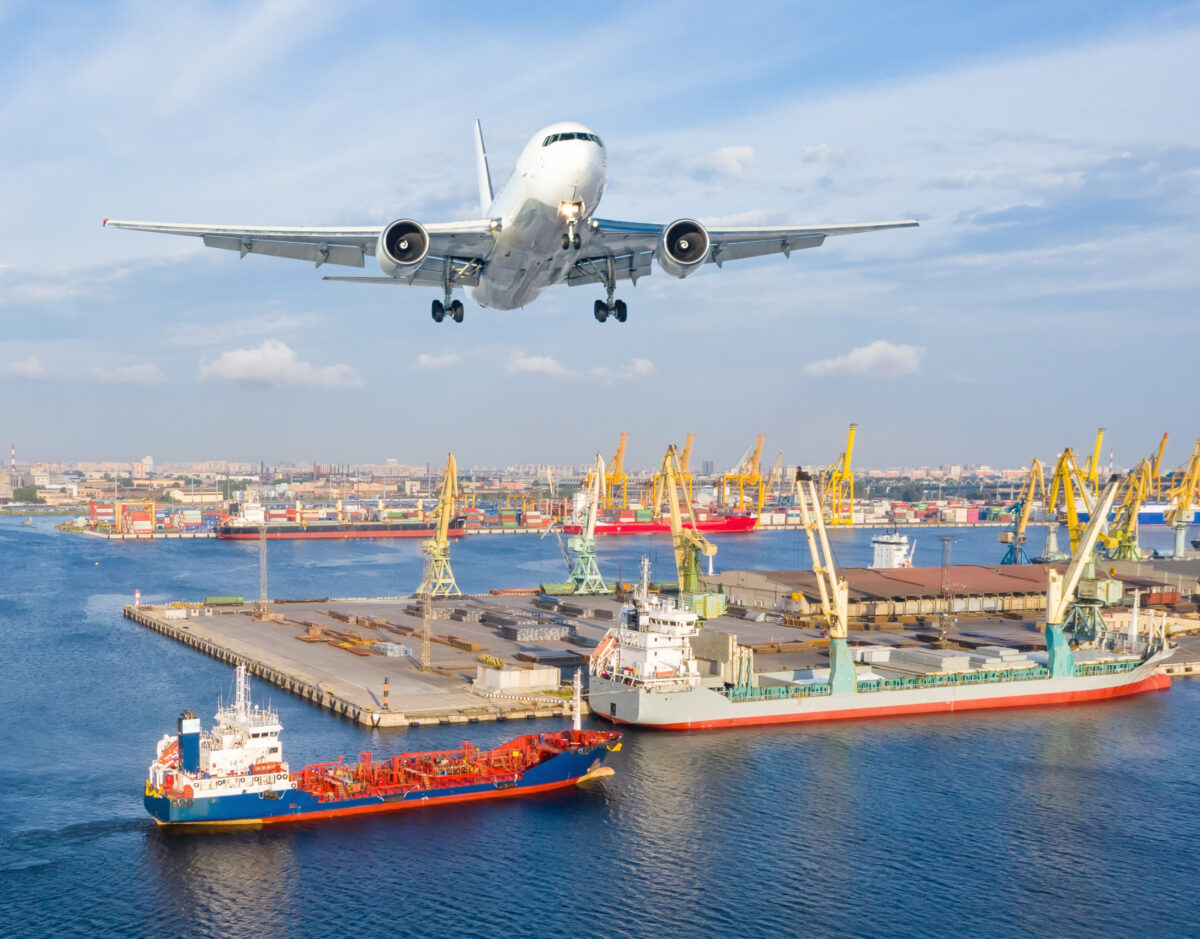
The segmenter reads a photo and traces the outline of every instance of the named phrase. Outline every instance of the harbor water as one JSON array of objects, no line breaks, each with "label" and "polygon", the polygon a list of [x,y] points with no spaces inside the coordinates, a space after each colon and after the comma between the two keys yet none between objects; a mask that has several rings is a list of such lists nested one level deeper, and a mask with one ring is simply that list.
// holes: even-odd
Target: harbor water
[{"label": "harbor water", "polygon": [[[0,518],[0,787],[0,935],[308,936],[353,933],[424,936],[972,935],[1135,936],[1200,934],[1196,871],[1200,868],[1200,681],[1177,680],[1169,691],[1101,705],[685,734],[629,731],[610,780],[542,797],[257,830],[182,836],[160,832],[142,809],[142,781],[156,741],[188,707],[209,723],[218,695],[230,693],[231,669],[121,617],[137,588],[146,602],[258,593],[258,545],[215,541],[113,542],[56,533],[51,519]],[[286,597],[352,597],[409,594],[421,577],[419,542],[271,542],[270,593]],[[523,722],[371,732],[255,682],[252,692],[280,710],[285,756],[291,764],[457,746],[466,737],[486,748],[557,722]],[[458,584],[468,593],[561,579],[564,565],[554,537],[468,538],[452,547]],[[717,568],[780,569],[809,566],[803,534],[769,532],[718,538]],[[663,580],[674,571],[669,537],[601,540],[599,561],[606,575],[632,579],[645,552]],[[1003,551],[993,528],[956,530],[952,562],[996,564]],[[831,533],[839,565],[866,566],[873,531]],[[917,530],[916,564],[940,563],[939,530]],[[1168,547],[1170,532],[1144,528],[1143,546]]]}]

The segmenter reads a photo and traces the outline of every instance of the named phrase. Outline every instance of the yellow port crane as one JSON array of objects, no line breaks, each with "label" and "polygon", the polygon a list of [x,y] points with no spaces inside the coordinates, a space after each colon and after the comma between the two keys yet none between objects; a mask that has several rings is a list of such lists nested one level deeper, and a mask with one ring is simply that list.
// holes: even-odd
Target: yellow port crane
[{"label": "yellow port crane", "polygon": [[797,468],[795,479],[796,502],[799,508],[806,534],[820,598],[822,613],[829,634],[830,688],[831,693],[856,693],[858,689],[855,666],[847,644],[848,628],[848,586],[846,580],[837,574],[825,527],[823,508],[812,476]]},{"label": "yellow port crane", "polygon": [[1168,438],[1168,433],[1164,432],[1151,467],[1151,477],[1149,481],[1150,487],[1146,495],[1147,499],[1152,496],[1155,500],[1162,500],[1161,477],[1162,462]]},{"label": "yellow port crane", "polygon": [[[1072,450],[1069,446],[1059,455],[1046,500],[1045,510],[1052,515],[1058,515],[1060,500],[1067,522],[1071,551],[1073,555],[1079,542],[1082,529],[1079,517],[1079,505],[1081,501],[1087,513],[1091,513],[1095,497],[1084,478]],[[1045,559],[1056,560],[1058,553],[1055,526],[1052,521],[1044,555]]]},{"label": "yellow port crane", "polygon": [[422,551],[429,559],[418,593],[431,597],[453,596],[461,594],[454,577],[449,558],[449,530],[459,496],[456,462],[453,453],[449,453],[435,515],[436,525],[434,537],[422,543]]},{"label": "yellow port crane", "polygon": [[1082,477],[1087,484],[1093,497],[1099,492],[1099,463],[1101,456],[1105,428],[1101,427],[1097,432],[1093,451],[1082,471]]},{"label": "yellow port crane", "polygon": [[757,511],[760,517],[765,504],[769,498],[778,504],[779,498],[778,488],[782,480],[782,469],[783,451],[779,451],[776,461],[764,485],[760,487],[757,503]]},{"label": "yellow port crane", "polygon": [[828,524],[835,526],[848,526],[853,524],[854,486],[854,479],[851,467],[857,425],[853,422],[849,427],[845,449],[836,461],[830,464],[820,475],[818,480],[822,503],[826,508]]},{"label": "yellow port crane", "polygon": [[1200,438],[1195,444],[1189,461],[1178,471],[1172,474],[1172,485],[1169,495],[1169,506],[1164,514],[1166,523],[1172,527],[1174,535],[1173,557],[1181,559],[1186,556],[1185,540],[1188,526],[1195,520],[1195,507],[1200,498]]},{"label": "yellow port crane", "polygon": [[1138,517],[1142,503],[1152,489],[1153,463],[1145,457],[1124,479],[1121,489],[1121,498],[1115,510],[1113,522],[1106,532],[1102,529],[1098,539],[1104,553],[1113,560],[1142,560],[1142,554],[1138,540]]},{"label": "yellow port crane", "polygon": [[[686,438],[684,447],[679,459],[679,470],[678,484],[682,494],[682,502],[693,505],[693,475],[690,470],[690,459],[695,436],[694,432],[689,432]],[[660,514],[665,498],[665,484],[661,473],[653,473],[645,506],[651,510],[654,515]]]},{"label": "yellow port crane", "polygon": [[[604,508],[609,509],[614,508],[613,501],[616,490],[620,489],[621,497],[620,508],[626,508],[628,501],[628,479],[624,469],[624,461],[629,431],[623,431],[620,436],[617,450],[611,461],[605,469],[604,480]],[[586,486],[590,487],[592,478],[595,471],[588,474]]]},{"label": "yellow port crane", "polygon": [[1046,503],[1046,487],[1042,463],[1035,457],[1031,463],[1018,503],[1020,507],[1012,530],[1001,533],[999,537],[1000,542],[1009,545],[1001,562],[1002,565],[1023,564],[1031,563],[1025,545],[1027,540],[1026,531],[1035,497],[1040,499],[1044,507]]},{"label": "yellow port crane", "polygon": [[746,495],[747,490],[757,487],[759,491],[755,498],[758,502],[762,497],[763,478],[761,472],[761,457],[766,434],[760,434],[754,446],[744,455],[737,468],[733,471],[723,474],[720,489],[720,505],[729,506],[732,490],[736,487],[737,501],[733,507],[739,511],[745,511],[747,506]]},{"label": "yellow port crane", "polygon": [[[716,553],[716,546],[709,542],[697,528],[692,506],[689,502],[681,508],[679,493],[680,464],[678,454],[674,445],[670,445],[665,453],[660,470],[662,489],[668,508],[681,598],[699,593],[700,587],[700,561],[702,557],[712,558]],[[686,525],[684,518],[685,512],[687,517]]]}]

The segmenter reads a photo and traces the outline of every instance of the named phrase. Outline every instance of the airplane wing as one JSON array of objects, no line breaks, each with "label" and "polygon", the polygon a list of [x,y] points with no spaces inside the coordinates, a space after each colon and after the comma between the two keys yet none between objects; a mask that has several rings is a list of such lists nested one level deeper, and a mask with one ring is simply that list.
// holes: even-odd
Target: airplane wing
[{"label": "airplane wing", "polygon": [[[161,223],[104,219],[105,227],[199,237],[207,247],[239,251],[242,258],[251,253],[309,261],[319,267],[326,263],[359,268],[365,267],[365,257],[374,254],[383,226],[349,228],[329,227],[263,227]],[[465,285],[477,282],[478,272],[489,256],[494,244],[493,221],[483,220],[425,225],[430,241],[429,255],[415,273],[398,278],[382,277],[325,279],[398,284],[441,285],[448,261],[455,274],[455,283]]]},{"label": "airplane wing", "polygon": [[[665,225],[596,219],[597,226],[589,242],[588,257],[581,258],[568,273],[567,282],[571,286],[604,282],[609,268],[615,280],[629,279],[633,281],[651,272],[651,261]],[[721,266],[728,261],[780,253],[790,257],[791,251],[820,246],[827,237],[917,226],[918,220],[893,221],[800,227],[764,227],[706,228],[710,241],[710,249],[705,261]]]}]

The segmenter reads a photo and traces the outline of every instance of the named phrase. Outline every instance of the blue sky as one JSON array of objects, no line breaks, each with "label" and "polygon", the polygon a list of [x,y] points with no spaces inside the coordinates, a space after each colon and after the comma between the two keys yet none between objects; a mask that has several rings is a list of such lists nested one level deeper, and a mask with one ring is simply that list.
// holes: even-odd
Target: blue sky
[{"label": "blue sky", "polygon": [[[5,220],[0,268],[0,430],[29,459],[206,459],[436,462],[451,448],[464,466],[540,461],[584,462],[629,429],[632,462],[649,465],[667,443],[697,432],[696,457],[731,464],[759,432],[791,462],[829,462],[856,420],[859,465],[977,462],[1015,466],[1071,445],[1084,450],[1102,424],[1119,463],[1134,461],[1172,431],[1168,462],[1182,460],[1200,430],[1198,402],[1200,113],[1193,100],[1200,52],[1200,7],[1195,4],[741,4],[600,4],[583,19],[559,4],[516,5],[498,22],[494,4],[439,9],[347,3],[0,3],[0,192]],[[103,217],[256,224],[377,224],[402,216],[437,222],[477,215],[470,125],[482,118],[495,176],[503,176],[528,137],[551,120],[580,119],[605,137],[611,160],[603,217],[661,221],[682,216],[744,224],[848,222],[917,216],[922,228],[831,240],[822,248],[673,279],[659,272],[620,293],[630,304],[629,323],[599,325],[590,317],[595,288],[553,288],[524,312],[468,311],[463,326],[432,323],[429,291],[328,284],[307,264],[203,249],[193,240],[101,229]]]}]

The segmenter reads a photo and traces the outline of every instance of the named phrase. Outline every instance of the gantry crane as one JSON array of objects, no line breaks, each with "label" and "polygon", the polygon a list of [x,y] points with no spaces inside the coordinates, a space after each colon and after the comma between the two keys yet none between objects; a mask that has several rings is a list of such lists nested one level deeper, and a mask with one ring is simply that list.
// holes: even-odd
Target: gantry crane
[{"label": "gantry crane", "polygon": [[422,543],[422,551],[429,558],[418,593],[429,597],[438,597],[460,595],[451,567],[449,555],[449,530],[459,494],[455,456],[449,453],[435,515],[436,524],[434,537]]},{"label": "gantry crane", "polygon": [[1074,675],[1074,658],[1066,636],[1068,629],[1077,635],[1095,626],[1085,624],[1099,616],[1096,600],[1081,601],[1075,594],[1087,569],[1094,577],[1094,551],[1102,528],[1115,498],[1118,481],[1115,476],[1110,478],[1096,502],[1085,530],[1072,552],[1072,558],[1064,575],[1051,568],[1048,573],[1045,638],[1048,655],[1048,667],[1052,678],[1068,677]]},{"label": "gantry crane", "polygon": [[822,503],[826,508],[828,524],[836,526],[853,525],[854,481],[851,465],[857,425],[853,423],[849,427],[846,446],[842,454],[820,474],[819,480]]},{"label": "gantry crane", "polygon": [[596,558],[595,527],[605,484],[605,467],[603,456],[597,453],[585,504],[583,523],[579,534],[569,537],[566,548],[576,554],[567,580],[573,594],[607,594],[612,592],[603,579],[598,569]]},{"label": "gantry crane", "polygon": [[746,495],[747,489],[759,489],[754,499],[758,501],[762,499],[763,479],[761,472],[761,457],[766,434],[759,434],[755,445],[744,456],[735,470],[722,475],[720,490],[720,504],[724,506],[729,505],[731,494],[730,490],[736,487],[737,501],[733,507],[739,511],[745,511],[747,506]]},{"label": "gantry crane", "polygon": [[848,630],[848,586],[846,580],[837,575],[826,531],[822,503],[812,476],[798,468],[795,476],[796,502],[799,507],[807,538],[819,592],[823,619],[829,633],[830,689],[833,694],[857,692],[857,676],[847,642]]},{"label": "gantry crane", "polygon": [[1031,463],[1024,486],[1018,501],[1019,510],[1012,530],[1001,534],[999,538],[1000,542],[1009,545],[1001,562],[1002,565],[1023,564],[1031,564],[1025,545],[1027,540],[1026,531],[1035,498],[1039,496],[1044,507],[1046,503],[1046,487],[1042,465],[1039,459],[1034,458]]},{"label": "gantry crane", "polygon": [[1115,510],[1113,522],[1107,531],[1102,531],[1099,537],[1101,548],[1107,557],[1114,560],[1142,560],[1142,553],[1138,542],[1139,526],[1139,513],[1143,502],[1152,488],[1153,464],[1145,457],[1124,479],[1121,492],[1121,499]]},{"label": "gantry crane", "polygon": [[[678,455],[674,445],[670,445],[663,458],[660,473],[663,483],[663,492],[668,508],[681,598],[700,593],[700,566],[702,557],[712,558],[716,552],[716,546],[710,543],[697,529],[693,510],[690,503],[681,509],[679,494],[679,480],[680,468]],[[686,510],[687,524],[683,521]]]},{"label": "gantry crane", "polygon": [[[624,469],[624,459],[629,431],[623,431],[620,436],[617,450],[608,466],[603,470],[604,484],[604,508],[609,509],[613,508],[613,498],[617,489],[621,492],[620,508],[626,508],[628,501],[628,479]],[[597,471],[593,470],[589,474],[586,484],[591,486],[592,474]]]},{"label": "gantry crane", "polygon": [[1172,487],[1169,494],[1169,508],[1164,512],[1166,522],[1173,530],[1174,536],[1173,557],[1181,559],[1186,556],[1185,540],[1188,526],[1195,520],[1195,505],[1200,499],[1200,440],[1197,440],[1189,460],[1180,471],[1172,474]]}]

